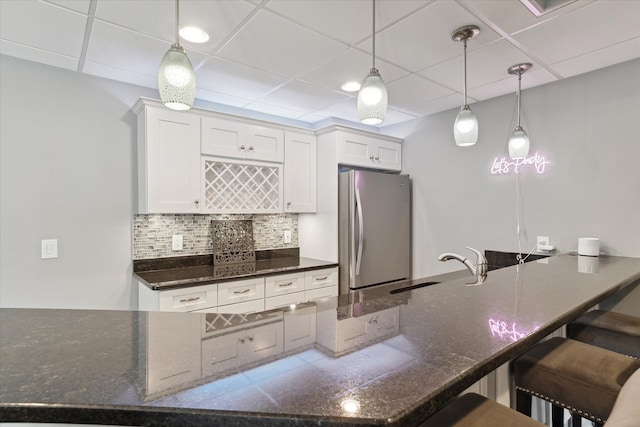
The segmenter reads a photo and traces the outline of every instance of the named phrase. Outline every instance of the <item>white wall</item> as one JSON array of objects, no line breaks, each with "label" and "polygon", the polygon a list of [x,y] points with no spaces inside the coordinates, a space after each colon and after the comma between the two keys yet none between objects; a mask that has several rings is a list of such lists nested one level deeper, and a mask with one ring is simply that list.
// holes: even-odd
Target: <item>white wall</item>
[{"label": "white wall", "polygon": [[[543,176],[527,170],[520,173],[522,249],[527,250],[535,243],[537,235],[549,236],[560,251],[576,250],[578,236],[595,236],[601,239],[601,251],[614,255],[640,257],[640,59],[583,75],[523,91],[522,100],[526,118],[525,127],[531,138],[531,152],[540,151],[553,162]],[[456,147],[452,135],[452,126],[458,110],[452,110],[401,125],[384,128],[392,134],[405,138],[403,149],[403,172],[412,175],[414,194],[414,277],[461,269],[458,262],[439,263],[436,259],[439,253],[451,251],[471,255],[464,246],[505,251],[517,251],[516,228],[516,178],[512,176],[491,176],[490,167],[495,156],[506,155],[515,98],[513,94],[471,105],[479,121],[480,131],[478,143],[472,147]]]},{"label": "white wall", "polygon": [[[131,288],[131,225],[136,196],[135,153],[135,116],[129,109],[140,96],[154,96],[154,91],[3,56],[0,60],[0,234],[0,304],[5,307],[35,307],[127,309],[137,306],[137,297]],[[58,259],[40,259],[40,239],[58,239]]]}]

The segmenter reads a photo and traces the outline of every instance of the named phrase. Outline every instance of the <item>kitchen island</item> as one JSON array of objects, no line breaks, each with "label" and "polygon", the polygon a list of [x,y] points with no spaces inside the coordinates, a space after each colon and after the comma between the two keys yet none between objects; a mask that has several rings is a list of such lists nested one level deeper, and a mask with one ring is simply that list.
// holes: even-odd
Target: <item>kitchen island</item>
[{"label": "kitchen island", "polygon": [[[492,271],[481,286],[467,286],[470,276],[455,274],[441,283],[416,288],[430,278],[302,305],[241,318],[215,314],[66,310],[0,309],[0,421],[91,423],[131,425],[354,426],[374,425],[415,426],[479,379],[532,346],[542,338],[621,289],[640,284],[640,259],[620,257],[581,258],[576,256],[562,255]],[[234,346],[259,345],[257,330],[283,331],[285,344],[259,361],[244,350],[243,360],[212,369],[220,351]],[[157,360],[185,362],[184,356],[194,359],[188,367],[196,374],[192,379],[149,391],[152,378],[170,378],[171,369]],[[295,342],[286,332],[302,324],[315,326],[314,338]],[[152,354],[153,335],[160,325],[164,351],[159,359]],[[175,343],[166,342],[172,330],[177,330]],[[299,309],[305,316],[295,317]]]}]

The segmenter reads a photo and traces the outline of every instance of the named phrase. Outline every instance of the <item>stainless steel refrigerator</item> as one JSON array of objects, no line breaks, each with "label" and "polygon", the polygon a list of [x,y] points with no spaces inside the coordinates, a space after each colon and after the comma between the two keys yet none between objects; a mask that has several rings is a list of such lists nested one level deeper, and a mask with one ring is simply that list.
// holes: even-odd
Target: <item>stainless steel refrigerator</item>
[{"label": "stainless steel refrigerator", "polygon": [[410,181],[408,175],[398,175],[367,171],[352,170],[339,173],[339,201],[338,205],[339,237],[340,294],[345,294],[353,290],[410,278],[411,262],[411,194]]}]

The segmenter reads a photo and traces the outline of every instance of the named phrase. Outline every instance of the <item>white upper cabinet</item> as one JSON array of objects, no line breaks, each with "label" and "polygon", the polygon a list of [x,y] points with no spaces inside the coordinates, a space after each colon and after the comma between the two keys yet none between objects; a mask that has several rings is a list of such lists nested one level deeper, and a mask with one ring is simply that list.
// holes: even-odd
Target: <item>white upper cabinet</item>
[{"label": "white upper cabinet", "polygon": [[316,212],[316,183],[317,179],[316,148],[316,137],[312,135],[286,131],[285,136],[284,186],[284,212]]},{"label": "white upper cabinet", "polygon": [[191,113],[168,110],[163,107],[145,105],[141,102],[136,105],[138,120],[138,213],[200,213],[200,116]]},{"label": "white upper cabinet", "polygon": [[347,165],[378,169],[400,171],[401,169],[401,147],[400,140],[382,135],[366,134],[354,131],[342,130],[337,130],[338,157],[338,163]]},{"label": "white upper cabinet", "polygon": [[283,163],[284,158],[284,132],[278,129],[254,125],[237,121],[214,117],[202,117],[202,154],[206,155]]}]

